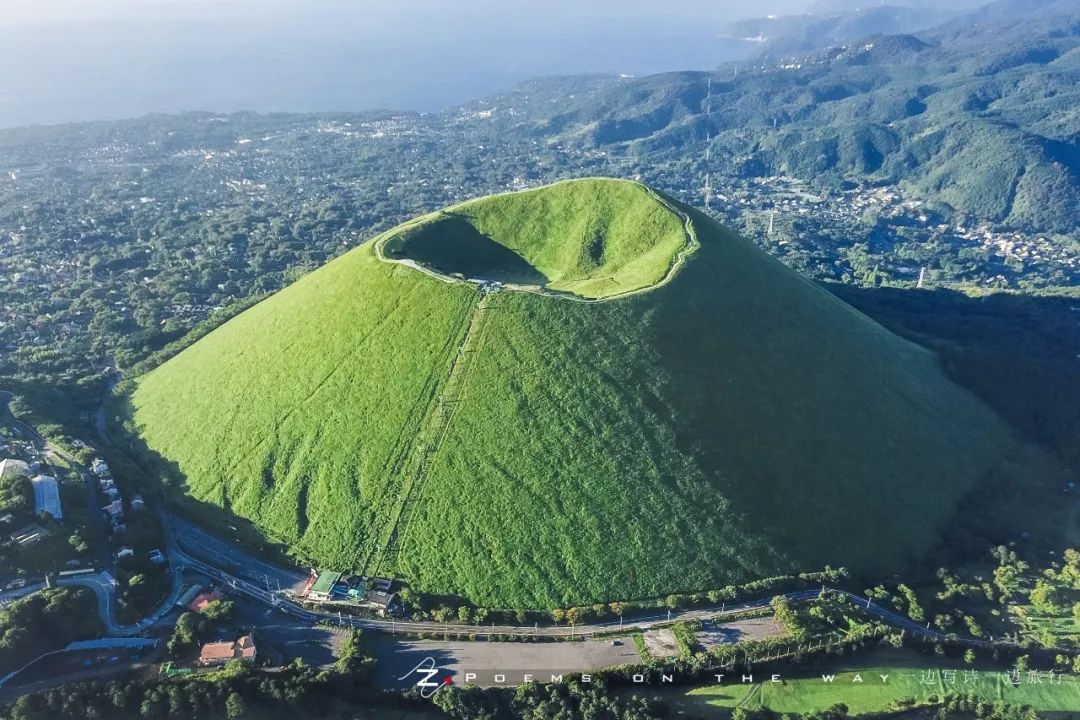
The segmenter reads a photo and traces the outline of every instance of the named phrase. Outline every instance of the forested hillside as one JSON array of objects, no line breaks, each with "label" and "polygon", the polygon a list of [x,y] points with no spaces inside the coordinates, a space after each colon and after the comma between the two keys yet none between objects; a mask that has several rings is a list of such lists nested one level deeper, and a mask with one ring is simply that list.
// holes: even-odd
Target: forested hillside
[{"label": "forested hillside", "polygon": [[[1073,111],[1080,99],[1080,15],[1058,15],[1017,24],[988,12],[984,25],[950,24],[915,35],[875,35],[828,50],[716,73],[678,73],[646,78],[576,97],[570,109],[536,122],[536,133],[591,147],[631,144],[635,152],[671,156],[685,153],[688,145],[703,151],[708,133],[716,166],[752,175],[793,175],[826,185],[857,179],[899,185],[917,198],[938,203],[972,222],[993,221],[1045,232],[1075,232],[1075,211],[1080,195],[1080,121]],[[711,102],[704,102],[711,81]]]}]

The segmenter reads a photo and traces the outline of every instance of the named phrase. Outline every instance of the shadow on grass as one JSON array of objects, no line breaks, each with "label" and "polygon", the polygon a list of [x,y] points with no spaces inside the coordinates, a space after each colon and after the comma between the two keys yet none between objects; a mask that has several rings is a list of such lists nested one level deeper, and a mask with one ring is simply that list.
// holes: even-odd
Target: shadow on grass
[{"label": "shadow on grass", "polygon": [[479,278],[526,285],[541,285],[547,283],[547,278],[516,252],[478,231],[467,216],[455,213],[445,213],[437,219],[388,242],[385,247],[388,256],[398,259],[409,259],[446,275],[459,274],[467,278]]},{"label": "shadow on grass", "polygon": [[1070,528],[1076,529],[1080,495],[1065,484],[1080,473],[1080,297],[1039,296],[999,293],[975,298],[949,289],[911,290],[892,288],[865,288],[825,283],[825,288],[895,333],[936,352],[948,377],[980,398],[1011,426],[1018,436],[1048,452],[1062,464],[1064,476],[1041,478],[1039,487],[1022,487],[1005,474],[993,483],[984,483],[965,500],[934,555],[935,563],[946,566],[986,552],[987,546],[1027,535],[1033,546],[1056,551],[1077,541]]},{"label": "shadow on grass", "polygon": [[865,288],[827,283],[823,287],[899,335],[938,352],[947,373],[957,383],[971,390],[1026,438],[1054,452],[1075,471],[1080,471],[1080,297],[1032,296],[998,293],[976,299],[948,289],[910,290],[891,288]]},{"label": "shadow on grass", "polygon": [[[1005,419],[1022,436],[1058,457],[1075,475],[1080,468],[1080,326],[1079,299],[1063,297],[1038,297],[1001,294],[976,299],[950,290],[871,289],[826,284],[826,289],[894,332],[936,352],[951,379],[970,390]],[[1004,477],[980,488],[964,502],[933,556],[935,565],[951,565],[984,553],[989,546],[1015,538],[1020,532],[1032,532],[1034,541],[1060,550],[1063,530],[1069,526],[1064,514],[1075,510],[1076,494],[1062,499],[1061,478],[1047,478],[1046,487],[1015,487]],[[285,544],[269,539],[258,527],[216,505],[191,498],[178,465],[148,448],[140,437],[118,432],[113,436],[134,457],[147,475],[166,478],[164,489],[171,505],[182,515],[208,528],[234,526],[241,545],[267,559],[295,564],[297,559]],[[446,236],[433,235],[412,248],[414,258],[447,263],[440,270],[478,274],[501,266],[508,271],[535,272],[523,259],[476,231],[464,218],[454,217],[439,222],[450,223],[451,232],[465,236],[463,242],[480,244],[489,257],[485,262],[465,263],[473,252],[445,252]],[[467,604],[462,597],[447,596],[433,599],[452,607]],[[131,416],[120,398],[116,415]]]}]

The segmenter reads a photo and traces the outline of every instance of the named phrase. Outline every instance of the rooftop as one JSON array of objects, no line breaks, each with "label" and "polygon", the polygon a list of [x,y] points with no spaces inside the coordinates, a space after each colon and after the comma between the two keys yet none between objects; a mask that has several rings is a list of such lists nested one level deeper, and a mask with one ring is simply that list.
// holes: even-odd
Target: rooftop
[{"label": "rooftop", "polygon": [[49,476],[40,475],[32,479],[36,515],[46,511],[54,520],[62,520],[63,516],[60,497],[59,488],[56,478]]},{"label": "rooftop", "polygon": [[198,594],[187,606],[189,610],[197,613],[201,613],[205,610],[206,606],[212,602],[223,598],[220,589],[216,588],[211,592]]},{"label": "rooftop", "polygon": [[28,476],[30,473],[29,465],[25,462],[17,459],[7,458],[0,461],[0,479],[19,476]]},{"label": "rooftop", "polygon": [[245,635],[237,640],[208,643],[203,646],[200,653],[199,662],[203,664],[227,661],[234,659],[254,659],[256,652],[255,643],[253,637],[249,635]]},{"label": "rooftop", "polygon": [[329,595],[342,576],[342,573],[331,571],[321,571],[314,583],[310,588],[309,593],[316,593],[325,595]]}]

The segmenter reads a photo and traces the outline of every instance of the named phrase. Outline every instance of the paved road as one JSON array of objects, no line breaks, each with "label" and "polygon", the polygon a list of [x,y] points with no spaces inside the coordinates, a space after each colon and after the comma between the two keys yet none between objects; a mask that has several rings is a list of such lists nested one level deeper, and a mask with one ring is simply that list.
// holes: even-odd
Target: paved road
[{"label": "paved road", "polygon": [[97,551],[97,562],[99,567],[111,573],[115,572],[115,560],[110,549],[108,530],[104,514],[101,509],[106,505],[104,498],[101,493],[98,478],[73,457],[61,449],[46,445],[46,450],[64,459],[84,481],[91,521],[92,531],[94,535],[92,541]]},{"label": "paved road", "polygon": [[[306,622],[328,622],[342,626],[396,633],[443,633],[449,631],[467,632],[485,640],[498,635],[534,635],[540,637],[581,637],[644,630],[678,621],[719,619],[748,611],[768,608],[773,595],[755,600],[716,607],[676,611],[641,617],[572,626],[451,625],[434,622],[411,622],[388,619],[363,618],[307,609],[281,593],[269,592],[263,587],[230,575],[211,565],[181,553],[180,560],[190,568],[205,574],[241,594],[271,606],[299,620]],[[851,593],[831,588],[801,590],[784,594],[791,602],[809,601],[824,592],[837,594],[864,608],[867,612],[891,624],[931,640],[945,640],[947,635],[926,628],[911,620]],[[959,642],[980,647],[992,645],[987,641],[964,638],[952,638]]]},{"label": "paved road", "polygon": [[[527,627],[502,625],[456,626],[433,622],[407,622],[388,619],[349,617],[330,612],[310,610],[293,601],[286,592],[305,577],[302,571],[276,566],[253,557],[237,546],[166,512],[162,498],[153,498],[153,503],[162,520],[171,567],[172,589],[169,596],[155,612],[138,624],[126,626],[117,623],[114,616],[115,592],[106,573],[65,578],[61,584],[81,585],[91,588],[99,597],[99,610],[110,634],[135,635],[144,632],[168,615],[180,594],[184,568],[196,570],[245,595],[306,623],[331,622],[342,626],[396,633],[439,633],[456,630],[466,631],[480,638],[509,634],[530,634],[546,637],[574,637],[645,629],[681,620],[706,620],[768,607],[773,596],[730,605],[680,611],[577,626],[541,626]],[[824,587],[785,594],[792,602],[809,601],[823,592],[838,594],[884,622],[930,640],[949,640],[973,647],[992,647],[991,641],[947,635],[927,628],[889,609],[873,604],[870,600],[846,591]],[[31,437],[40,438],[34,430],[20,423]],[[5,406],[12,394],[4,392],[0,396]],[[198,559],[181,548],[181,544],[202,557]]]},{"label": "paved road", "polygon": [[115,614],[116,606],[116,591],[113,577],[106,572],[93,574],[63,577],[56,580],[58,586],[79,586],[88,588],[97,596],[99,615],[109,637],[128,637],[141,635],[168,616],[174,609],[182,590],[182,584],[175,579],[169,594],[150,615],[131,625],[125,625],[118,622]]},{"label": "paved road", "polygon": [[243,550],[237,543],[217,536],[174,514],[171,518],[174,535],[178,544],[187,554],[201,559],[237,577],[276,591],[300,591],[310,575],[299,568],[288,568],[262,561]]},{"label": "paved road", "polygon": [[[110,573],[102,571],[93,573],[55,578],[54,585],[64,587],[87,587],[97,596],[99,616],[109,636],[127,637],[141,634],[168,615],[175,605],[179,596],[180,584],[175,582],[169,595],[150,616],[133,625],[122,625],[115,618],[116,598],[114,579]],[[14,601],[45,589],[46,585],[43,579],[29,584],[23,588],[0,593],[0,607]]]},{"label": "paved road", "polygon": [[30,440],[37,446],[39,450],[45,445],[45,440],[30,426],[20,421],[10,412],[9,405],[10,401],[14,398],[14,394],[9,391],[0,391],[0,406],[2,406],[2,410],[0,410],[0,417],[4,417],[11,425],[17,429],[22,436]]},{"label": "paved road", "polygon": [[429,657],[439,671],[438,679],[450,676],[459,684],[467,682],[480,686],[515,685],[530,678],[544,683],[555,677],[621,665],[640,664],[641,659],[634,642],[627,638],[618,640],[592,639],[575,642],[471,642],[467,640],[411,640],[382,636],[377,639],[375,653],[378,660],[375,681],[381,687],[404,689],[413,686],[418,678],[409,672]]},{"label": "paved road", "polygon": [[0,607],[21,598],[45,588],[44,578],[29,583],[30,578],[27,578],[28,584],[22,588],[0,592]]},{"label": "paved road", "polygon": [[[342,626],[394,633],[443,633],[449,631],[468,632],[483,640],[499,635],[534,635],[540,637],[582,637],[645,630],[677,621],[722,619],[743,612],[767,608],[772,600],[772,595],[754,600],[705,608],[674,611],[639,617],[573,626],[450,625],[434,622],[411,622],[388,619],[354,617],[306,608],[272,586],[268,591],[264,582],[254,582],[235,576],[204,560],[191,556],[174,541],[168,547],[173,577],[173,588],[168,597],[151,616],[134,625],[120,625],[114,618],[115,592],[105,573],[64,578],[60,584],[88,586],[98,595],[103,621],[111,634],[127,636],[140,634],[165,618],[173,609],[182,589],[182,574],[185,568],[201,573],[245,596],[267,605],[303,623],[326,622]],[[798,590],[784,595],[792,602],[809,601],[824,592],[838,594],[889,624],[930,640],[950,639],[973,647],[991,647],[993,643],[983,640],[950,636],[927,628],[895,612],[849,592],[832,588]],[[297,572],[278,567],[275,571],[286,577],[297,577]],[[35,590],[24,588],[21,592],[24,596]],[[244,551],[234,549],[232,557]],[[172,535],[170,521],[168,535]],[[270,568],[274,566],[257,561]]]},{"label": "paved road", "polygon": [[120,380],[123,375],[118,369],[110,378],[104,391],[103,392],[101,402],[94,415],[94,423],[96,431],[102,441],[108,445],[112,445],[107,429],[106,411],[108,402],[111,398],[113,389]]}]

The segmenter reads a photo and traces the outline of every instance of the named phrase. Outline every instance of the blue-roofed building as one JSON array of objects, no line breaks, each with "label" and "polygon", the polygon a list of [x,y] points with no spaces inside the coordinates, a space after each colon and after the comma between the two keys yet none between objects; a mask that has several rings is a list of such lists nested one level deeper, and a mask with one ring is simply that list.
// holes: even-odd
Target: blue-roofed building
[{"label": "blue-roofed building", "polygon": [[70,651],[83,651],[125,649],[147,649],[156,647],[160,643],[157,639],[109,637],[90,640],[72,642],[63,649]]}]

